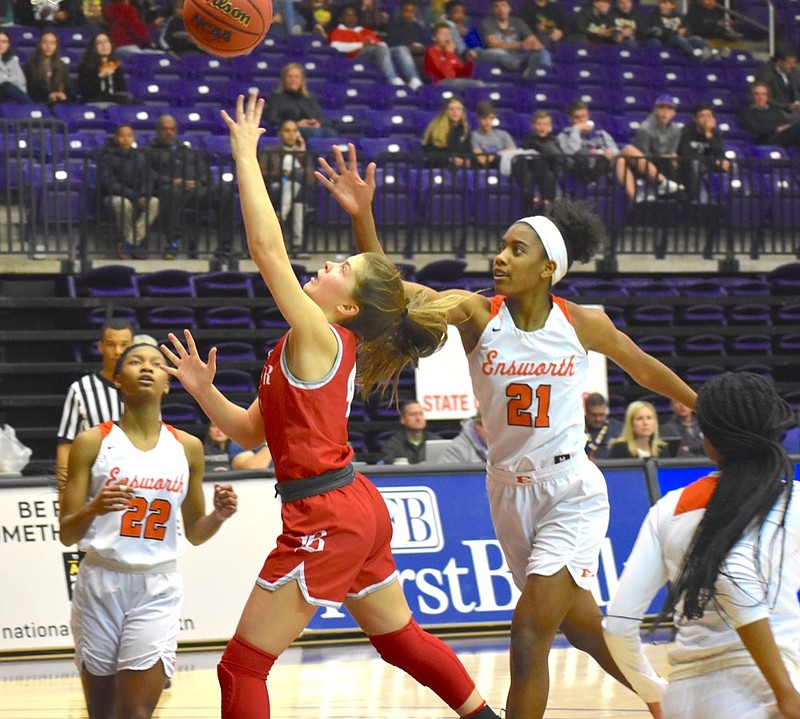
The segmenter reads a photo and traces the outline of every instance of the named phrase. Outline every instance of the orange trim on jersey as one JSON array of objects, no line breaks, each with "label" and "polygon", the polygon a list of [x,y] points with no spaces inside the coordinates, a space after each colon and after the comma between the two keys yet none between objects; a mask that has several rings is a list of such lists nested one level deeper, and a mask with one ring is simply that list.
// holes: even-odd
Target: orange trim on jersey
[{"label": "orange trim on jersey", "polygon": [[114,422],[109,420],[101,423],[98,426],[101,432],[101,440],[106,438],[109,434],[114,426]]},{"label": "orange trim on jersey", "polygon": [[490,316],[490,320],[497,316],[503,303],[506,299],[506,297],[501,295],[496,295],[491,298]]},{"label": "orange trim on jersey", "polygon": [[566,318],[569,323],[572,324],[569,312],[567,305],[567,302],[564,298],[553,295],[551,295],[553,302],[559,306]]},{"label": "orange trim on jersey", "polygon": [[174,427],[173,426],[166,423],[162,422],[162,424],[175,438],[177,440],[180,442],[180,439],[178,435],[178,430]]},{"label": "orange trim on jersey", "polygon": [[674,512],[674,516],[693,511],[706,508],[717,486],[718,478],[716,475],[710,475],[700,479],[685,487],[682,492]]}]

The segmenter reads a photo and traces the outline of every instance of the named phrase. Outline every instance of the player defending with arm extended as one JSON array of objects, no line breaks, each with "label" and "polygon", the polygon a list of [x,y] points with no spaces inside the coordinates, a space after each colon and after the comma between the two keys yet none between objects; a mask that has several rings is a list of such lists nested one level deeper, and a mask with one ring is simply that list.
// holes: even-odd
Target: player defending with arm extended
[{"label": "player defending with arm extended", "polygon": [[497,719],[452,651],[442,642],[422,630],[413,619],[401,587],[390,548],[392,527],[385,501],[367,478],[352,469],[353,450],[347,443],[347,420],[356,382],[356,352],[359,356],[358,377],[365,392],[377,385],[392,384],[407,363],[432,353],[442,344],[446,331],[445,310],[459,299],[431,301],[419,292],[407,300],[398,269],[382,255],[362,253],[337,264],[329,262],[303,287],[292,270],[277,217],[268,197],[256,155],[263,103],[252,93],[246,103],[239,96],[234,119],[222,112],[231,136],[249,250],[290,329],[270,352],[262,372],[258,398],[247,410],[230,402],[213,386],[216,351],[211,349],[206,363],[199,358],[192,335],[185,331],[188,350],[171,334],[170,371],[197,400],[210,419],[235,442],[249,448],[266,441],[272,453],[282,506],[283,532],[266,560],[218,668],[224,719],[262,719],[269,716],[268,674],[275,661],[308,624],[319,606],[346,606],[384,660],[401,668],[430,688],[461,717]]},{"label": "player defending with arm extended", "polygon": [[[573,645],[590,653],[607,672],[627,684],[609,654],[602,637],[601,614],[589,589],[597,570],[599,548],[607,528],[609,509],[604,477],[586,455],[582,396],[586,383],[589,349],[606,355],[647,388],[694,407],[695,393],[662,363],[640,350],[630,338],[618,331],[602,311],[577,305],[550,294],[552,287],[563,277],[573,260],[589,261],[600,247],[606,233],[598,217],[582,205],[564,200],[554,203],[547,216],[527,217],[513,224],[504,235],[493,267],[496,297],[488,298],[460,290],[436,291],[406,284],[408,291],[426,292],[430,296],[459,296],[462,301],[448,312],[448,322],[457,326],[469,363],[474,391],[480,405],[488,440],[487,487],[495,530],[515,580],[522,593],[513,615],[511,633],[511,685],[506,707],[508,719],[529,719],[543,716],[549,691],[548,654],[559,628]],[[359,250],[381,252],[371,211],[375,166],[370,162],[364,181],[358,174],[355,149],[350,144],[348,162],[336,148],[337,170],[319,160],[327,175],[316,173],[352,218]],[[657,703],[650,710],[657,716]]]}]

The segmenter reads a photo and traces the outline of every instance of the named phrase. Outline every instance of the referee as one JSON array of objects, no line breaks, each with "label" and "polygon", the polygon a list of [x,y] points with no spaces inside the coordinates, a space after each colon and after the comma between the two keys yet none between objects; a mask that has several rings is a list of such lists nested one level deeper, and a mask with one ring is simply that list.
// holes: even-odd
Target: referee
[{"label": "referee", "polygon": [[126,320],[117,318],[106,321],[101,328],[101,339],[96,343],[104,361],[101,371],[84,375],[70,385],[66,398],[57,435],[56,464],[56,476],[60,485],[66,480],[69,454],[72,442],[77,434],[105,421],[118,421],[122,411],[122,403],[112,379],[116,362],[126,348],[133,343],[134,331],[132,325]]}]

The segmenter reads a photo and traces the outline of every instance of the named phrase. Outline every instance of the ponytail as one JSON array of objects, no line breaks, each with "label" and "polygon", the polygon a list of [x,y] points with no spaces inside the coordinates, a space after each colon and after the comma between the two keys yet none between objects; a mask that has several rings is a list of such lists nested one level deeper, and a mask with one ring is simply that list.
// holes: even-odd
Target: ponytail
[{"label": "ponytail", "polygon": [[359,352],[357,366],[357,378],[365,398],[376,387],[384,393],[388,390],[392,402],[397,401],[397,382],[402,371],[410,364],[416,367],[420,358],[430,356],[444,344],[447,334],[447,314],[464,300],[458,296],[428,298],[424,290],[415,290],[407,297],[400,270],[384,256],[376,253],[362,253],[365,263],[354,290],[354,299],[359,306],[359,313],[345,324],[359,337]]}]

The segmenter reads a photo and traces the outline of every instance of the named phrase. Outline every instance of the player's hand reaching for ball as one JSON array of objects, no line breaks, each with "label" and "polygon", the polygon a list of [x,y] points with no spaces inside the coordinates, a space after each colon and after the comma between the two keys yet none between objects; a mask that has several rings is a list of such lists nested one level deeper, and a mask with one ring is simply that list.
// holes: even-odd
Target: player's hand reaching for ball
[{"label": "player's hand reaching for ball", "polygon": [[233,157],[236,161],[249,157],[255,158],[259,137],[267,131],[260,126],[264,105],[264,99],[258,97],[256,92],[250,92],[246,100],[243,95],[239,95],[236,102],[235,119],[230,116],[225,110],[221,110],[221,116],[230,131],[231,149]]}]

